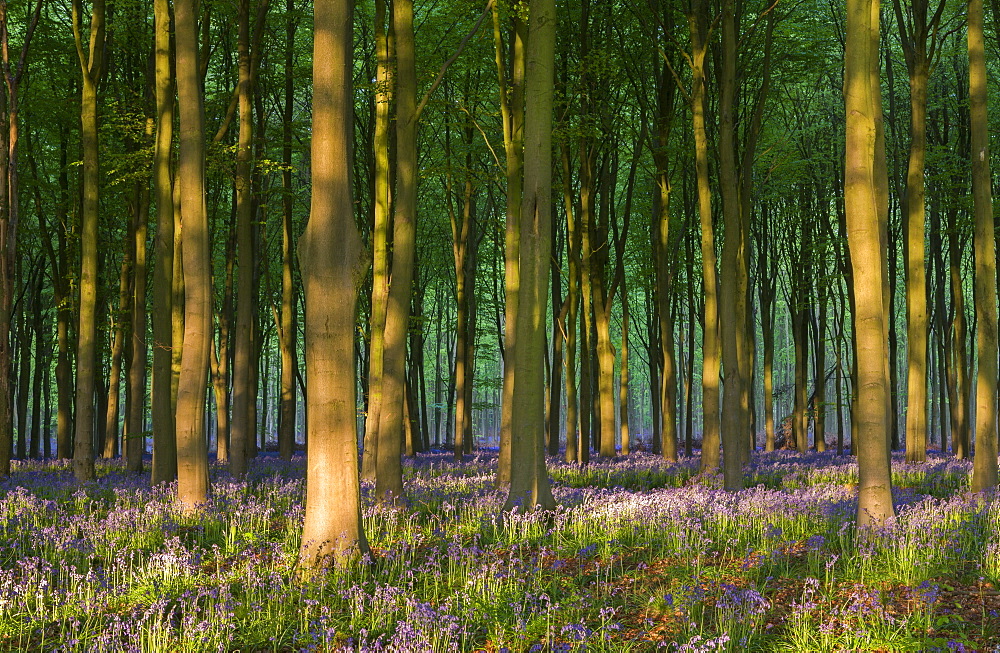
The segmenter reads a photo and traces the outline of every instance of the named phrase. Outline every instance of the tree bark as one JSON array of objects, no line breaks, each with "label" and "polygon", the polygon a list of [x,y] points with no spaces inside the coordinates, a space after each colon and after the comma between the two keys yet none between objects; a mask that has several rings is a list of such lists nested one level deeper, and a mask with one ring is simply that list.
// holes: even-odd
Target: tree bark
[{"label": "tree bark", "polygon": [[692,0],[687,15],[692,42],[691,65],[693,77],[691,99],[692,116],[695,147],[695,164],[698,192],[698,208],[701,224],[701,243],[704,289],[703,364],[702,381],[703,425],[701,460],[702,471],[718,470],[720,459],[720,395],[719,380],[720,364],[719,321],[717,299],[717,275],[710,187],[709,183],[708,140],[706,129],[706,85],[704,68],[708,44],[708,8],[706,0]]},{"label": "tree bark", "polygon": [[720,270],[720,310],[722,317],[719,321],[725,379],[721,423],[723,458],[724,488],[737,491],[743,487],[742,463],[746,456],[746,442],[749,437],[750,420],[745,400],[745,367],[742,363],[741,356],[746,325],[746,290],[745,248],[746,236],[743,229],[742,212],[740,207],[737,171],[735,106],[737,77],[736,46],[736,21],[732,0],[722,0],[722,63],[720,79],[719,122],[719,181],[723,212],[724,240]]},{"label": "tree bark", "polygon": [[523,283],[519,291],[516,329],[515,374],[517,381],[513,393],[511,451],[511,482],[504,510],[555,509],[545,464],[544,447],[544,378],[543,367],[551,229],[551,127],[554,84],[554,53],[556,37],[556,9],[554,0],[533,0],[529,6],[529,32],[525,60],[524,198],[522,203],[519,235],[519,276]]},{"label": "tree bark", "polygon": [[183,232],[184,329],[182,358],[177,390],[176,415],[178,471],[178,498],[185,512],[197,511],[207,500],[209,483],[207,448],[204,433],[207,382],[212,332],[212,285],[208,226],[205,202],[205,142],[194,0],[175,0],[176,68],[178,103],[180,117],[178,171]]},{"label": "tree bark", "polygon": [[148,177],[137,182],[137,202],[132,230],[134,240],[133,251],[133,269],[131,295],[129,299],[131,332],[128,345],[130,349],[130,363],[128,377],[128,397],[126,413],[126,439],[124,448],[127,470],[135,472],[142,472],[142,460],[146,447],[146,437],[144,428],[147,368],[146,325],[146,300],[147,256],[146,247],[150,197]]},{"label": "tree bark", "polygon": [[368,361],[368,399],[364,438],[364,453],[362,461],[362,479],[375,482],[378,456],[379,427],[383,397],[382,380],[383,376],[385,341],[384,337],[389,287],[389,226],[392,207],[390,140],[390,105],[392,100],[393,68],[391,63],[393,56],[392,30],[386,30],[386,0],[377,0],[375,6],[376,81],[373,147],[374,157],[374,201],[372,241],[373,256],[370,331],[370,347]]},{"label": "tree bark", "polygon": [[122,362],[126,337],[131,337],[131,329],[127,321],[130,316],[131,294],[130,280],[133,264],[134,235],[126,231],[124,242],[125,254],[122,261],[119,280],[119,300],[113,316],[113,339],[111,351],[111,365],[107,397],[106,425],[103,446],[103,457],[107,459],[117,457],[120,451],[119,432],[120,403],[122,370]]},{"label": "tree bark", "polygon": [[250,403],[256,401],[256,394],[251,394],[251,366],[254,359],[251,350],[251,333],[254,316],[254,268],[256,261],[252,240],[252,225],[251,176],[253,133],[252,106],[253,81],[251,69],[249,0],[238,0],[238,50],[239,130],[236,158],[235,194],[237,251],[238,263],[236,321],[235,325],[232,388],[232,417],[230,427],[229,470],[234,477],[243,478],[247,468],[248,440],[256,436],[256,430],[250,422]]},{"label": "tree bark", "polygon": [[881,105],[878,67],[879,55],[879,25],[878,0],[848,0],[844,83],[846,131],[844,194],[848,240],[851,251],[852,282],[855,295],[854,326],[857,355],[857,430],[852,433],[859,466],[859,493],[857,524],[861,527],[880,524],[893,515],[888,447],[889,403],[889,382],[887,376],[887,319],[884,295],[888,290],[884,279],[885,245],[879,194],[880,181],[877,177],[886,173],[877,163]]},{"label": "tree bark", "polygon": [[987,76],[983,30],[983,0],[968,0],[968,29],[970,136],[972,167],[972,185],[974,224],[975,304],[977,331],[978,376],[976,386],[976,437],[971,490],[976,493],[993,489],[998,485],[997,436],[997,373],[998,358],[996,266],[987,109]]},{"label": "tree bark", "polygon": [[357,464],[356,385],[354,346],[355,311],[360,284],[368,264],[354,219],[350,162],[353,136],[353,72],[352,23],[353,3],[349,0],[316,0],[314,7],[312,162],[312,194],[310,218],[298,245],[305,300],[307,439],[306,501],[300,562],[306,568],[318,567],[363,555],[367,550],[360,510],[360,487]]},{"label": "tree bark", "polygon": [[173,133],[173,103],[174,87],[171,72],[171,25],[169,0],[154,0],[154,47],[156,123],[153,170],[154,193],[156,202],[156,232],[153,277],[153,313],[152,317],[153,363],[151,386],[151,415],[153,444],[152,485],[171,481],[176,477],[177,465],[172,389],[172,330],[173,298],[174,208],[170,163]]},{"label": "tree bark", "polygon": [[503,375],[501,397],[501,428],[497,478],[497,486],[508,486],[511,481],[512,414],[514,385],[516,338],[515,329],[520,284],[518,267],[519,255],[518,251],[523,189],[524,145],[525,59],[526,24],[515,13],[511,32],[509,81],[507,76],[497,3],[493,4],[494,38],[502,123],[504,128],[506,199],[506,214],[504,240],[504,306]]},{"label": "tree bark", "polygon": [[378,449],[376,471],[376,498],[395,504],[403,495],[401,457],[404,421],[404,392],[407,331],[409,326],[415,247],[417,171],[416,114],[416,82],[412,0],[394,0],[392,17],[396,42],[396,194],[393,204],[393,252],[384,337],[384,364],[382,382],[383,401],[379,415]]},{"label": "tree bark", "polygon": [[75,433],[73,464],[75,479],[80,482],[92,480],[95,476],[93,455],[97,333],[96,314],[98,267],[99,152],[97,109],[97,85],[103,73],[103,60],[105,25],[105,0],[95,0],[92,7],[89,55],[85,53],[82,33],[80,0],[74,0],[72,7],[74,38],[82,75],[81,98],[81,135],[83,155],[83,200],[80,222],[80,240],[79,315],[78,328]]},{"label": "tree bark", "polygon": [[293,271],[293,240],[292,141],[292,124],[294,113],[294,45],[297,21],[294,17],[294,0],[286,0],[286,48],[284,66],[284,96],[282,128],[282,160],[284,168],[282,174],[282,293],[280,321],[281,376],[279,434],[279,454],[283,460],[291,460],[295,447],[296,407],[295,382],[297,330],[295,316],[295,293]]}]

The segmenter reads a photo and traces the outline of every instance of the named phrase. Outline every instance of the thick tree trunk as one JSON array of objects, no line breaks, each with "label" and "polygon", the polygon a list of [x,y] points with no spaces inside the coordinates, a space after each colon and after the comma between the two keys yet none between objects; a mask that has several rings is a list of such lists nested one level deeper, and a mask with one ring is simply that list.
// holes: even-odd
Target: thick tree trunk
[{"label": "thick tree trunk", "polygon": [[208,460],[205,433],[206,391],[212,334],[212,285],[208,226],[205,202],[205,144],[194,0],[175,0],[176,68],[178,104],[180,117],[178,171],[183,230],[184,333],[181,366],[177,389],[176,414],[178,474],[178,497],[184,511],[197,511],[208,499]]},{"label": "thick tree trunk", "polygon": [[504,244],[504,298],[503,376],[501,398],[501,428],[497,478],[498,487],[508,485],[511,481],[512,414],[514,385],[516,339],[515,330],[520,283],[518,267],[519,255],[518,249],[523,187],[524,151],[525,52],[526,24],[514,13],[510,47],[510,77],[508,81],[504,59],[498,5],[494,2],[493,9],[495,56],[498,74],[501,114],[504,131],[506,198],[506,214]]},{"label": "thick tree trunk", "polygon": [[236,478],[244,477],[247,467],[248,441],[256,436],[256,430],[250,420],[250,402],[256,402],[256,394],[251,394],[251,366],[254,359],[251,350],[252,324],[254,317],[254,269],[256,258],[253,247],[252,230],[251,172],[253,135],[252,106],[253,80],[251,74],[249,0],[238,0],[238,51],[239,131],[236,155],[235,198],[237,251],[238,261],[236,318],[235,322],[232,388],[232,415],[230,427],[229,471]]},{"label": "thick tree trunk", "polygon": [[720,360],[719,325],[717,298],[716,260],[709,178],[708,138],[706,128],[706,94],[705,63],[707,50],[708,8],[706,0],[695,0],[691,5],[688,16],[692,45],[691,65],[693,74],[691,102],[695,150],[695,164],[698,192],[698,208],[701,224],[701,245],[704,287],[703,367],[702,378],[703,431],[702,435],[701,468],[706,471],[718,470],[720,460],[720,393],[719,382]]},{"label": "thick tree trunk", "polygon": [[367,265],[361,240],[354,222],[350,165],[343,164],[350,159],[353,139],[352,34],[353,3],[349,0],[317,0],[314,5],[312,169],[313,187],[310,218],[299,244],[305,303],[305,355],[307,370],[307,442],[306,501],[300,562],[305,568],[322,566],[364,554],[367,549],[360,512],[360,487],[357,464],[356,383],[353,338],[358,290]]},{"label": "thick tree trunk", "polygon": [[80,260],[77,362],[76,373],[75,434],[73,461],[74,475],[77,481],[89,481],[95,477],[93,455],[97,334],[96,312],[98,277],[99,148],[97,116],[97,86],[103,71],[105,0],[96,0],[93,4],[90,25],[90,56],[86,55],[82,34],[80,1],[73,2],[73,24],[76,47],[82,74],[81,97],[81,134],[83,157],[82,193],[83,199],[80,222]]},{"label": "thick tree trunk", "polygon": [[513,392],[511,446],[511,470],[510,489],[504,510],[555,509],[545,464],[544,447],[544,383],[543,366],[551,229],[551,122],[552,118],[556,17],[555,0],[535,0],[530,4],[528,42],[525,57],[525,121],[524,192],[519,233],[519,278],[524,281],[519,291],[516,329],[515,374],[518,381]]},{"label": "thick tree trunk", "polygon": [[724,318],[719,320],[725,380],[721,421],[724,485],[727,490],[740,490],[743,486],[742,464],[745,457],[750,424],[745,387],[749,380],[743,376],[746,370],[741,357],[746,329],[746,254],[744,250],[746,237],[743,231],[742,211],[740,207],[737,170],[735,105],[737,80],[736,23],[732,0],[722,0],[722,64],[720,78],[719,124],[719,182],[723,208],[724,240],[720,270],[720,311]]},{"label": "thick tree trunk", "polygon": [[976,437],[971,490],[976,493],[994,489],[998,483],[997,436],[997,373],[998,358],[996,262],[987,111],[987,75],[983,31],[983,0],[968,0],[968,31],[970,130],[974,224],[975,302],[977,329],[978,376],[976,386]]},{"label": "thick tree trunk", "polygon": [[924,237],[925,217],[924,186],[925,166],[927,86],[929,70],[923,39],[927,35],[922,35],[921,42],[915,43],[907,60],[909,71],[911,122],[911,137],[905,195],[906,233],[904,237],[906,269],[907,365],[906,456],[907,462],[922,462],[926,459],[928,397],[927,393],[928,373],[928,324]]},{"label": "thick tree trunk", "polygon": [[384,364],[382,382],[383,402],[379,414],[378,447],[376,471],[376,496],[380,501],[395,502],[403,497],[401,456],[404,420],[403,411],[407,331],[409,326],[415,247],[417,173],[416,112],[416,82],[412,0],[393,0],[393,21],[396,44],[396,193],[393,204],[393,252],[384,337]]},{"label": "thick tree trunk", "polygon": [[154,0],[156,126],[153,171],[154,192],[156,203],[156,233],[153,276],[153,309],[152,320],[153,354],[151,389],[151,416],[153,444],[152,485],[171,481],[176,477],[177,465],[172,392],[172,317],[174,232],[174,207],[170,164],[173,133],[173,100],[174,90],[171,72],[171,33],[169,0]]},{"label": "thick tree trunk", "polygon": [[880,524],[893,515],[888,449],[889,401],[889,381],[887,377],[887,319],[884,295],[888,291],[884,278],[885,246],[879,191],[885,171],[878,163],[878,148],[881,105],[878,68],[879,18],[877,0],[848,0],[845,61],[845,84],[846,135],[844,192],[848,240],[851,251],[852,281],[855,296],[854,327],[858,379],[856,409],[858,429],[852,433],[859,466],[859,493],[857,524],[861,527]]}]

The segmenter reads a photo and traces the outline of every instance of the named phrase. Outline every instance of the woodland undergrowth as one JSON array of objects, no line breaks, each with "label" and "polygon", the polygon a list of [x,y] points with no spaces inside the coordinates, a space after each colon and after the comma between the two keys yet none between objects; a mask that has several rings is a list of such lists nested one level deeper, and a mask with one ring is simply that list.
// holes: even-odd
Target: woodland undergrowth
[{"label": "woodland undergrowth", "polygon": [[580,467],[549,460],[558,506],[554,513],[502,514],[505,496],[494,487],[496,455],[486,451],[456,464],[451,453],[428,453],[406,462],[406,507],[378,505],[365,487],[364,522],[372,552],[363,561],[304,579],[295,569],[303,512],[303,461],[259,457],[241,482],[214,467],[211,503],[196,517],[180,513],[169,485],[148,489],[146,475],[129,475],[119,463],[98,463],[99,480],[79,486],[66,463],[20,463],[0,488],[0,650],[90,652],[429,651],[1000,651],[1000,506],[992,497],[968,493],[969,463],[933,455],[922,465],[892,461],[897,519],[877,531],[859,532],[854,526],[857,465],[850,457],[784,452],[755,454],[747,470],[747,490],[726,494],[717,476],[699,474],[697,458],[671,464],[646,453]]}]

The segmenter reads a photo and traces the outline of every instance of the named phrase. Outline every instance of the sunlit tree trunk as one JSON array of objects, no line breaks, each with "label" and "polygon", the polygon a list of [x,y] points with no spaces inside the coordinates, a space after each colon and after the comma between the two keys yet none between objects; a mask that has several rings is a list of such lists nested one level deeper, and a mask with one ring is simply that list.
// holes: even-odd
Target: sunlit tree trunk
[{"label": "sunlit tree trunk", "polygon": [[409,325],[415,246],[417,172],[416,113],[416,82],[412,0],[394,0],[392,16],[395,38],[396,68],[396,194],[393,201],[393,252],[384,337],[384,351],[382,385],[382,404],[379,415],[378,444],[376,471],[376,495],[380,501],[396,502],[403,496],[401,457],[404,420],[404,391],[407,332]]},{"label": "sunlit tree trunk", "polygon": [[987,109],[987,74],[983,30],[983,0],[968,0],[968,32],[970,133],[974,222],[975,306],[976,311],[978,374],[976,386],[976,437],[971,490],[976,493],[993,489],[998,485],[997,437],[997,375],[998,355],[996,266]]},{"label": "sunlit tree trunk", "polygon": [[526,26],[514,11],[509,49],[510,71],[508,76],[497,3],[493,3],[495,57],[498,74],[501,116],[504,134],[506,197],[506,212],[504,246],[504,298],[503,376],[501,398],[501,427],[497,477],[498,487],[511,483],[511,463],[512,413],[514,384],[516,339],[515,328],[520,284],[518,266],[519,230],[523,189],[524,143],[525,46]]},{"label": "sunlit tree trunk", "polygon": [[351,165],[353,130],[352,0],[314,0],[312,163],[312,194],[310,218],[298,245],[305,300],[305,353],[307,377],[307,437],[306,502],[299,563],[308,568],[362,555],[367,549],[360,512],[360,487],[357,464],[356,389],[354,345],[355,313],[359,288],[367,263],[353,213]]},{"label": "sunlit tree trunk", "polygon": [[687,15],[692,43],[691,66],[693,75],[691,101],[695,151],[695,163],[698,191],[698,207],[701,223],[701,243],[704,289],[704,311],[702,391],[703,423],[701,466],[703,470],[717,470],[720,462],[720,390],[719,385],[720,355],[716,260],[711,201],[711,189],[709,183],[708,138],[706,130],[706,94],[705,63],[708,46],[708,7],[705,0],[692,0]]},{"label": "sunlit tree trunk", "polygon": [[184,317],[183,351],[177,389],[176,414],[178,477],[178,498],[185,511],[194,511],[207,501],[209,484],[207,448],[205,438],[206,392],[212,332],[212,287],[208,225],[205,201],[205,138],[194,0],[175,0],[176,64],[177,93],[180,120],[178,170],[183,245]]},{"label": "sunlit tree trunk", "polygon": [[875,114],[881,111],[879,76],[879,17],[877,0],[847,0],[847,17],[844,91],[846,115],[846,133],[844,193],[848,241],[851,252],[852,280],[855,296],[854,325],[857,356],[857,430],[852,433],[859,466],[858,526],[880,524],[893,515],[888,449],[889,407],[888,397],[886,308],[883,297],[887,290],[884,278],[885,245],[884,228],[881,223],[878,175],[886,174],[877,161],[879,117]]},{"label": "sunlit tree trunk", "polygon": [[545,466],[544,445],[544,374],[543,367],[551,229],[551,122],[552,118],[556,19],[555,0],[532,0],[529,6],[529,30],[525,62],[525,115],[524,198],[521,210],[519,260],[520,278],[523,282],[519,292],[516,330],[517,345],[514,360],[517,383],[514,388],[512,411],[511,470],[510,490],[505,505],[506,510],[554,509],[555,504]]},{"label": "sunlit tree trunk", "polygon": [[77,362],[76,373],[75,434],[73,461],[74,475],[78,482],[94,479],[93,443],[94,437],[97,330],[96,313],[98,273],[99,152],[97,110],[97,85],[103,73],[104,36],[105,32],[105,0],[95,0],[91,8],[89,55],[85,50],[81,22],[81,2],[75,0],[72,5],[74,39],[82,75],[81,96],[81,135],[83,155],[83,200],[80,221],[80,260]]}]

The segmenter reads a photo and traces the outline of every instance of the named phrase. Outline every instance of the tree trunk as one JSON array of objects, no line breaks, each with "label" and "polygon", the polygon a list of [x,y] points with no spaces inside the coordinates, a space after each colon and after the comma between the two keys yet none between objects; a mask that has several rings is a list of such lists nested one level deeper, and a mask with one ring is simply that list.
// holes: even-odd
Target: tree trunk
[{"label": "tree trunk", "polygon": [[629,412],[629,374],[628,351],[629,323],[629,309],[627,292],[623,286],[622,291],[622,329],[620,353],[619,415],[621,451],[622,455],[628,455],[631,451]]},{"label": "tree trunk", "polygon": [[31,425],[29,443],[29,454],[32,459],[38,459],[40,455],[40,438],[43,433],[41,426],[41,409],[43,381],[43,369],[47,369],[50,364],[50,353],[45,343],[49,334],[45,329],[45,322],[43,316],[41,290],[41,277],[39,277],[32,303],[32,326],[34,334],[35,352],[32,374]]},{"label": "tree trunk", "polygon": [[295,447],[296,407],[295,382],[297,330],[295,316],[295,293],[293,271],[293,240],[292,139],[292,123],[294,115],[294,45],[297,21],[294,17],[294,0],[286,0],[286,48],[284,66],[284,98],[282,128],[282,159],[284,168],[282,174],[282,274],[281,327],[279,335],[281,354],[281,378],[280,413],[278,437],[280,457],[284,460],[291,460]]},{"label": "tree trunk", "polygon": [[98,277],[99,150],[97,115],[97,86],[103,72],[105,0],[96,0],[93,4],[90,25],[90,56],[86,55],[82,34],[80,1],[76,0],[72,6],[75,43],[82,74],[81,99],[81,135],[83,155],[83,200],[80,222],[80,257],[78,339],[77,351],[74,456],[74,477],[81,482],[95,478],[93,454],[97,333],[96,312]]},{"label": "tree trunk", "polygon": [[997,373],[998,358],[996,266],[987,109],[987,82],[983,30],[983,0],[968,0],[968,31],[970,130],[974,222],[975,304],[977,331],[978,374],[976,388],[976,438],[971,490],[976,493],[993,489],[998,485],[997,435]]},{"label": "tree trunk", "polygon": [[310,218],[298,245],[305,300],[307,438],[306,504],[299,563],[306,567],[317,567],[363,555],[367,550],[360,510],[360,487],[357,464],[356,383],[353,341],[358,290],[367,265],[361,239],[354,222],[350,166],[343,165],[351,156],[353,133],[353,53],[351,0],[317,0],[314,5],[312,163],[313,187]]},{"label": "tree trunk", "polygon": [[251,366],[254,359],[251,350],[251,334],[254,309],[253,305],[255,256],[252,240],[251,174],[253,133],[252,106],[253,80],[251,76],[249,0],[238,0],[238,51],[239,131],[236,155],[235,188],[236,234],[238,263],[236,320],[233,346],[232,413],[230,428],[229,471],[236,478],[242,478],[246,474],[247,464],[248,440],[256,436],[254,425],[250,423],[250,403],[256,401],[256,395],[251,393]]},{"label": "tree trunk", "polygon": [[845,85],[846,134],[844,192],[848,241],[851,252],[852,281],[855,296],[854,327],[858,379],[856,408],[858,429],[852,433],[859,466],[859,494],[857,521],[859,527],[880,524],[893,515],[888,447],[888,407],[889,381],[887,377],[887,319],[884,295],[888,290],[884,279],[885,245],[879,194],[880,176],[886,173],[878,164],[878,148],[881,106],[878,67],[879,37],[878,0],[848,0],[845,60]]},{"label": "tree trunk", "polygon": [[519,227],[519,278],[524,281],[519,290],[516,330],[515,374],[518,381],[513,391],[511,443],[511,470],[510,489],[504,508],[529,511],[537,507],[547,510],[556,508],[545,466],[544,445],[544,385],[543,366],[551,229],[551,130],[556,30],[555,0],[534,0],[529,8],[529,33],[525,62],[524,196]]},{"label": "tree trunk", "polygon": [[111,367],[108,388],[106,422],[103,446],[103,458],[108,459],[119,456],[119,426],[122,367],[122,361],[126,337],[131,338],[131,329],[126,320],[130,317],[131,294],[130,277],[133,265],[134,236],[126,231],[125,238],[125,254],[122,261],[119,282],[119,299],[118,306],[113,315],[113,339],[111,353]]},{"label": "tree trunk", "polygon": [[412,0],[393,0],[393,21],[396,44],[396,195],[393,204],[393,252],[384,337],[384,365],[382,381],[383,402],[379,414],[378,447],[376,471],[376,496],[379,501],[396,502],[403,497],[401,454],[404,420],[403,412],[407,330],[409,325],[415,246],[417,172],[416,113],[416,82]]},{"label": "tree trunk", "polygon": [[559,455],[561,416],[561,398],[563,359],[563,340],[560,334],[564,328],[565,315],[568,308],[562,296],[561,283],[561,249],[558,245],[558,226],[554,225],[555,235],[552,239],[552,249],[550,255],[551,277],[551,300],[553,317],[551,330],[552,350],[547,403],[548,408],[546,432],[548,447],[548,455],[555,457]]},{"label": "tree trunk", "polygon": [[134,241],[133,251],[134,259],[130,306],[131,310],[130,357],[128,380],[128,407],[126,411],[126,430],[125,453],[127,469],[134,472],[142,471],[142,460],[146,447],[146,437],[144,427],[147,365],[146,328],[146,256],[147,228],[150,196],[148,178],[137,182],[139,186],[133,229]]},{"label": "tree trunk", "polygon": [[580,455],[579,416],[576,375],[577,331],[577,318],[579,307],[579,250],[580,246],[579,229],[576,221],[572,197],[570,155],[568,142],[561,145],[563,181],[563,196],[567,222],[567,256],[568,260],[567,291],[567,308],[564,333],[565,344],[566,436],[565,462],[576,463]]},{"label": "tree trunk", "polygon": [[153,171],[153,180],[156,205],[156,233],[153,278],[153,312],[152,316],[153,362],[151,385],[151,415],[153,443],[152,485],[171,481],[176,477],[177,466],[172,389],[172,306],[174,235],[174,206],[170,165],[173,131],[173,81],[171,75],[170,9],[168,0],[154,0],[156,126]]},{"label": "tree trunk", "polygon": [[514,385],[516,337],[515,328],[520,284],[518,266],[519,256],[518,252],[523,188],[524,143],[525,60],[526,25],[515,13],[510,46],[511,74],[508,82],[503,52],[498,5],[493,3],[494,38],[502,123],[504,128],[506,199],[506,214],[504,244],[504,309],[503,374],[501,401],[501,430],[497,477],[498,486],[510,485],[511,480],[512,414]]},{"label": "tree trunk", "polygon": [[745,386],[749,379],[743,378],[746,370],[741,358],[746,328],[746,292],[745,247],[746,235],[743,230],[742,211],[740,207],[737,170],[735,105],[737,80],[736,23],[732,0],[722,0],[722,64],[720,78],[719,125],[719,179],[724,221],[724,240],[720,270],[720,310],[726,318],[719,321],[725,379],[721,423],[723,458],[724,486],[728,490],[740,490],[743,486],[742,462],[746,457],[746,445],[750,424],[748,409],[743,403],[747,396]]},{"label": "tree trunk", "polygon": [[701,244],[704,286],[703,366],[702,379],[703,429],[702,439],[701,468],[706,471],[718,470],[720,460],[720,394],[719,383],[720,361],[719,325],[717,299],[716,261],[709,177],[708,138],[706,128],[706,97],[705,62],[708,45],[708,8],[706,0],[693,0],[688,16],[692,45],[691,66],[693,75],[691,101],[695,151],[695,164],[698,192],[698,207],[701,224]]},{"label": "tree trunk", "polygon": [[179,137],[178,177],[183,228],[183,246],[184,320],[183,351],[177,389],[176,412],[178,475],[178,498],[185,512],[197,511],[207,500],[209,486],[207,447],[205,440],[205,399],[212,334],[212,285],[208,226],[205,202],[205,143],[194,0],[175,0],[175,13],[177,94],[180,119]]},{"label": "tree trunk", "polygon": [[386,29],[386,0],[376,0],[375,9],[376,82],[373,147],[374,157],[374,202],[372,240],[373,255],[370,330],[370,345],[367,373],[368,397],[364,439],[364,453],[362,461],[362,479],[375,482],[378,456],[379,426],[383,400],[384,338],[389,288],[389,227],[392,204],[390,142],[390,110],[393,83],[391,62],[393,55],[391,31]]}]

